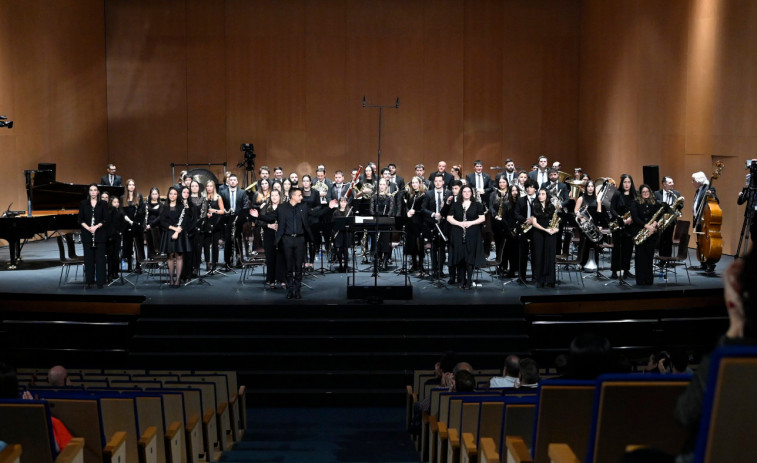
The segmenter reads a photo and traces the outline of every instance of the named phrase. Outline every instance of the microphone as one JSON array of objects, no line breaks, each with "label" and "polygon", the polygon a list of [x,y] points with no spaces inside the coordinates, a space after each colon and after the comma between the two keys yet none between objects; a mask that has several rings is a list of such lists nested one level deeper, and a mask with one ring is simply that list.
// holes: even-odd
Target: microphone
[{"label": "microphone", "polygon": [[366,107],[366,97],[364,96],[362,100],[362,107]]}]

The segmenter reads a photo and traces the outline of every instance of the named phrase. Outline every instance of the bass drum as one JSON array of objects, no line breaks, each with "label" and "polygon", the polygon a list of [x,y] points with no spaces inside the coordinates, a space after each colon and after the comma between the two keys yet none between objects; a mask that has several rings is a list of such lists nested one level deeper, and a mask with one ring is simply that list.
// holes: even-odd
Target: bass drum
[{"label": "bass drum", "polygon": [[200,184],[201,188],[200,190],[201,192],[205,191],[205,186],[208,180],[213,180],[216,185],[216,191],[219,185],[219,180],[212,172],[207,169],[201,168],[194,168],[196,169],[189,170],[187,174],[189,175]]}]

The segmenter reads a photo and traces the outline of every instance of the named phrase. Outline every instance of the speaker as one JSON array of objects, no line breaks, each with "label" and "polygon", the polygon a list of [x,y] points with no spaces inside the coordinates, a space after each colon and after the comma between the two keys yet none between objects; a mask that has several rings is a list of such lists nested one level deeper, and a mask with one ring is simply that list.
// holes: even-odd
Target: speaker
[{"label": "speaker", "polygon": [[[643,167],[643,177],[644,183],[650,187],[653,192],[661,189],[660,179],[659,172],[659,166],[655,165],[648,165]],[[637,189],[640,185],[637,184]]]}]

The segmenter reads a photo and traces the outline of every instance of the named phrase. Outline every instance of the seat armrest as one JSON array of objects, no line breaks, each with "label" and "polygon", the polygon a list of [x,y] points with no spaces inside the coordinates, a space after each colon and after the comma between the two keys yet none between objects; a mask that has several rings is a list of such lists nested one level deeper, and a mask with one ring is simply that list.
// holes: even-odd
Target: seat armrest
[{"label": "seat armrest", "polygon": [[103,451],[103,463],[124,463],[126,460],[126,447],[125,443],[126,439],[126,432],[122,431],[117,431],[113,436],[109,442],[106,445]]},{"label": "seat armrest", "polygon": [[455,448],[459,447],[460,443],[460,439],[457,428],[449,428],[448,431],[448,437],[449,443],[451,447]]},{"label": "seat armrest", "polygon": [[477,447],[475,438],[473,434],[467,432],[462,434],[462,441],[461,458],[463,454],[467,455],[468,461],[474,461],[477,453]]},{"label": "seat armrest", "polygon": [[496,445],[493,439],[488,437],[486,438],[482,438],[480,442],[480,446],[481,450],[478,454],[479,457],[478,462],[481,463],[500,463],[500,456],[496,449]]},{"label": "seat armrest", "polygon": [[523,439],[519,436],[506,436],[507,460],[508,462],[521,463],[533,463],[533,459]]},{"label": "seat armrest", "polygon": [[59,454],[54,463],[83,463],[83,454],[85,442],[84,443],[84,438],[72,438],[63,450]]},{"label": "seat armrest", "polygon": [[157,438],[157,428],[154,426],[150,426],[145,431],[140,438],[138,445],[140,456],[140,463],[158,463]]},{"label": "seat armrest", "polygon": [[551,443],[548,447],[548,455],[550,459],[553,463],[580,463],[579,459],[576,456],[568,444],[560,443]]},{"label": "seat armrest", "polygon": [[0,453],[0,463],[19,463],[22,452],[22,446],[19,444],[13,444],[5,447]]}]

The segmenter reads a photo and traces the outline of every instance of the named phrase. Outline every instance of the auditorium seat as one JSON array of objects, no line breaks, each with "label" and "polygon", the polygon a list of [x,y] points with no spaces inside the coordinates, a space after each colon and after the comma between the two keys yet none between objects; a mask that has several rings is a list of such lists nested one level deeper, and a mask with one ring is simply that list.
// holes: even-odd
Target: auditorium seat
[{"label": "auditorium seat", "polygon": [[45,401],[36,400],[0,399],[0,435],[5,442],[22,445],[24,463],[83,463],[84,445],[84,439],[80,437],[74,437],[62,452],[56,451],[53,437],[49,406]]},{"label": "auditorium seat", "polygon": [[712,354],[706,393],[702,404],[703,408],[694,461],[700,463],[735,461],[745,461],[746,456],[757,454],[757,442],[754,438],[754,418],[757,414],[757,400],[754,393],[754,386],[757,382],[757,346],[728,346],[719,348]]},{"label": "auditorium seat", "polygon": [[500,394],[484,392],[441,392],[439,398],[438,432],[435,443],[431,444],[436,446],[434,451],[436,460],[435,463],[448,463],[447,458],[449,451],[448,447],[453,440],[459,450],[459,436],[455,427],[452,434],[449,431],[450,424],[456,425],[460,422],[460,418],[462,411],[462,398],[467,396],[480,397],[496,397]]},{"label": "auditorium seat", "polygon": [[22,452],[22,446],[19,444],[8,444],[0,453],[0,463],[21,463],[20,459]]}]

